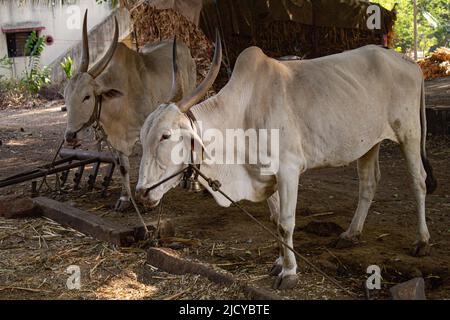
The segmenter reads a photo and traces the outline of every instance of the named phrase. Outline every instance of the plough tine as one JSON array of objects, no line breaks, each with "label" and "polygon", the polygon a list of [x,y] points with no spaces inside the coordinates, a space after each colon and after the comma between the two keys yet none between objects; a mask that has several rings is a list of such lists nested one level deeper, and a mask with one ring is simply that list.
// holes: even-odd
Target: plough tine
[{"label": "plough tine", "polygon": [[34,198],[39,196],[39,193],[37,189],[37,181],[32,181],[31,188],[31,197]]},{"label": "plough tine", "polygon": [[115,164],[113,163],[111,163],[108,167],[106,177],[105,175],[104,180],[102,183],[102,196],[105,197],[107,196],[107,190],[112,180],[112,177],[114,173],[115,168]]},{"label": "plough tine", "polygon": [[79,186],[84,172],[85,166],[86,165],[81,165],[83,166],[78,167],[78,171],[75,174],[75,176],[73,180],[74,183],[73,190],[79,190],[80,188]]},{"label": "plough tine", "polygon": [[[61,182],[61,186],[63,187],[67,181],[70,171],[71,170],[67,170],[63,172],[60,178]],[[70,164],[73,162],[71,161],[68,163]]]},{"label": "plough tine", "polygon": [[99,170],[101,162],[96,162],[93,168],[93,172],[89,175],[88,182],[88,191],[92,191],[94,189],[95,185],[95,184]]}]

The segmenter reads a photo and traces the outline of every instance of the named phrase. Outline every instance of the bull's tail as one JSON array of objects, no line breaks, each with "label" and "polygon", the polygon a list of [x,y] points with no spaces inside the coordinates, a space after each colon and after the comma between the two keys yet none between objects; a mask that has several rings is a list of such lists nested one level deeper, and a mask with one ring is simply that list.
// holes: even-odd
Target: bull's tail
[{"label": "bull's tail", "polygon": [[425,88],[423,80],[421,91],[421,106],[420,110],[421,134],[421,157],[423,165],[427,175],[426,180],[426,184],[427,194],[432,194],[436,190],[437,186],[437,181],[433,175],[433,170],[431,165],[428,160],[426,153],[426,146],[427,124],[426,118],[425,99]]}]

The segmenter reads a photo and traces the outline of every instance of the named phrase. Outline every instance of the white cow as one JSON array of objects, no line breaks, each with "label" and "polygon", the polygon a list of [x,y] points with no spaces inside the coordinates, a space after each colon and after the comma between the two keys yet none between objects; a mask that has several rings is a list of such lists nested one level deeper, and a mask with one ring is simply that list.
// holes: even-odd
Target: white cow
[{"label": "white cow", "polygon": [[[141,201],[155,207],[164,194],[178,183],[179,179],[171,180],[152,190],[148,188],[187,165],[173,163],[170,152],[177,144],[170,136],[181,128],[186,148],[190,148],[190,137],[207,146],[207,142],[202,140],[199,125],[192,127],[186,112],[192,113],[203,131],[213,128],[225,133],[226,129],[279,129],[279,169],[270,176],[261,174],[258,165],[236,165],[202,164],[201,169],[206,175],[221,182],[223,191],[235,200],[268,201],[272,219],[277,223],[284,241],[292,247],[295,221],[299,176],[310,169],[343,166],[357,160],[360,183],[358,207],[349,228],[339,237],[344,240],[355,241],[360,235],[380,177],[378,157],[381,142],[387,138],[400,144],[405,156],[417,202],[418,232],[414,248],[415,255],[426,255],[430,238],[425,219],[425,196],[427,191],[432,192],[437,187],[425,151],[426,126],[423,77],[420,67],[393,51],[371,45],[343,53],[311,60],[295,61],[279,61],[269,58],[257,47],[248,48],[238,57],[231,80],[218,94],[197,105],[215,78],[220,64],[220,45],[210,75],[191,97],[162,105],[148,117],[141,131],[143,150],[137,193]],[[272,270],[278,276],[273,287],[283,289],[294,287],[297,281],[297,265],[294,253],[284,247]],[[231,203],[218,193],[212,192],[208,184],[200,180],[222,207]]]},{"label": "white cow", "polygon": [[[172,80],[172,52],[173,46],[171,41],[164,41],[146,45],[141,53],[137,53],[118,41],[119,31],[116,19],[114,39],[105,56],[96,64],[89,68],[89,48],[87,28],[87,10],[83,26],[83,43],[82,62],[79,70],[69,81],[65,89],[64,95],[68,113],[68,118],[65,136],[66,141],[73,144],[77,144],[77,133],[92,124],[97,116],[102,127],[107,135],[107,140],[119,155],[120,161],[120,172],[122,180],[122,194],[116,205],[116,209],[123,210],[129,206],[129,191],[130,187],[129,176],[130,167],[128,158],[131,154],[134,146],[138,140],[141,127],[149,113],[169,98]],[[181,59],[179,72],[183,80],[182,88],[186,93],[191,91],[195,88],[196,76],[196,69],[194,61],[187,46],[181,43],[178,47],[178,55]],[[101,98],[101,107],[96,107],[96,103]]]}]

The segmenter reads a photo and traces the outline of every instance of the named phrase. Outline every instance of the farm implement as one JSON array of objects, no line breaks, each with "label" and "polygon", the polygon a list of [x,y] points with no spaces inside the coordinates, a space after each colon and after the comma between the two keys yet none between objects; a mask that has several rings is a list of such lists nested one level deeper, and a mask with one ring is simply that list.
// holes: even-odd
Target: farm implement
[{"label": "farm implement", "polygon": [[[102,184],[102,195],[105,196],[108,188],[112,180],[117,161],[112,154],[93,151],[70,149],[62,149],[58,152],[60,159],[52,161],[51,163],[45,164],[35,169],[20,173],[9,177],[0,181],[0,189],[6,187],[30,181],[32,181],[32,196],[38,196],[44,184],[48,186],[47,176],[56,175],[55,187],[59,192],[66,183],[69,176],[70,170],[76,169],[73,180],[73,190],[79,190],[85,170],[86,166],[93,165],[93,171],[88,175],[87,186],[88,191],[93,191],[102,164],[107,164],[106,174],[103,179]],[[41,180],[40,184],[37,183],[40,178]]]}]

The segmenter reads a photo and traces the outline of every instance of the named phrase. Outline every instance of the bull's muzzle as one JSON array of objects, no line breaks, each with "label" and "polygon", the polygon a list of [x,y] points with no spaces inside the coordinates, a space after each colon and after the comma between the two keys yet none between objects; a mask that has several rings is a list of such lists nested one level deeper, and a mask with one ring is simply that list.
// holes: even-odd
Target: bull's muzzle
[{"label": "bull's muzzle", "polygon": [[139,187],[136,189],[135,196],[135,197],[138,201],[143,202],[145,200],[147,191],[146,191],[147,189],[145,188]]},{"label": "bull's muzzle", "polygon": [[149,194],[149,188],[137,187],[135,194],[135,198],[140,202],[146,207],[149,208],[153,208],[157,206],[159,204],[160,200],[156,200],[156,201],[150,199]]}]

